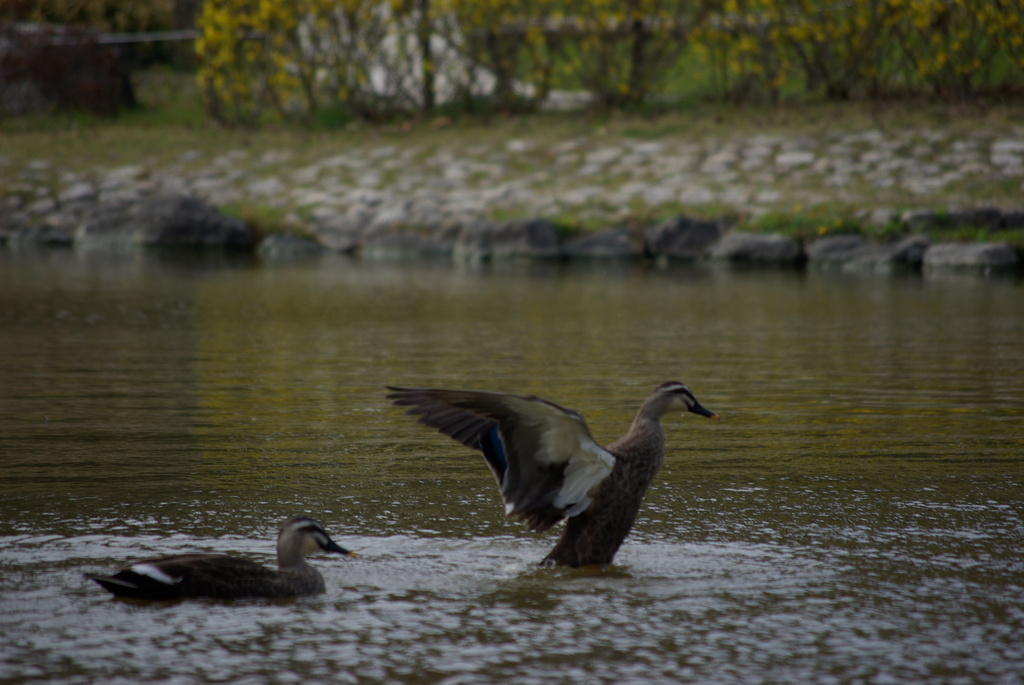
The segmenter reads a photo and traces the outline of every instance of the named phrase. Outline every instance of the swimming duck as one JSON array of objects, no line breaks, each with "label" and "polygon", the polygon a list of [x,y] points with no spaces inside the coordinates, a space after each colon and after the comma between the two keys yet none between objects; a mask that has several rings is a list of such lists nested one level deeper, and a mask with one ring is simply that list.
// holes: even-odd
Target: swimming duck
[{"label": "swimming duck", "polygon": [[111,575],[85,574],[115,595],[121,597],[156,600],[202,597],[229,599],[249,597],[279,598],[324,593],[325,587],[321,574],[306,562],[305,555],[321,550],[351,556],[355,554],[335,544],[319,521],[306,517],[292,517],[281,525],[277,543],[278,570],[271,569],[249,560],[224,554],[198,553],[160,557],[133,562]]},{"label": "swimming duck", "polygon": [[387,398],[429,426],[473,449],[481,451],[501,490],[507,514],[525,523],[532,531],[544,531],[563,520],[567,521],[560,540],[540,564],[575,566],[610,563],[631,528],[647,489],[663,460],[665,441],[660,418],[675,408],[717,420],[718,416],[701,405],[687,386],[676,381],[659,384],[640,407],[628,433],[606,447],[597,445],[580,413],[538,397],[481,391],[391,387]]}]

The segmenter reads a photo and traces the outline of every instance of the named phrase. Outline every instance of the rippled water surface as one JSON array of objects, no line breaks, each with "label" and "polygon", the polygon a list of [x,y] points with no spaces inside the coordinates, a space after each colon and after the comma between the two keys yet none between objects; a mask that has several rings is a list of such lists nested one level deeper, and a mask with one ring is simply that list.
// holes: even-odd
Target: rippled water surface
[{"label": "rippled water surface", "polygon": [[[953,275],[921,277],[677,268],[518,266],[461,269],[439,264],[358,264],[336,258],[292,265],[152,255],[57,254],[0,256],[0,683],[417,683],[688,682],[711,683],[1020,683],[1024,677],[1024,288],[1019,280]],[[384,401],[384,384],[455,386],[535,393],[582,411],[599,441],[624,433],[639,402],[663,380],[683,380],[723,421],[668,415],[666,462],[615,565],[597,569],[537,569],[554,536],[530,533],[505,518],[492,478],[479,456],[403,416]],[[115,600],[82,576],[134,558],[195,550],[225,551],[272,564],[277,523],[298,512],[314,515],[358,558],[315,557],[329,588],[323,596],[286,601],[135,603]]]}]

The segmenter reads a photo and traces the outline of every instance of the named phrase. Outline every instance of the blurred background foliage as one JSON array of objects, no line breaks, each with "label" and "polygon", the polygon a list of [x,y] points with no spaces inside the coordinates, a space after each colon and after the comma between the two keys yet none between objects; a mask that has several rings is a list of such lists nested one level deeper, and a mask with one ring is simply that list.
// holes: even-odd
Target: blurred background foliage
[{"label": "blurred background foliage", "polygon": [[125,33],[197,26],[197,77],[208,112],[221,123],[246,126],[268,121],[339,123],[354,119],[377,120],[418,113],[515,112],[582,105],[599,109],[671,107],[694,100],[760,104],[787,101],[890,99],[926,96],[949,101],[1024,95],[1024,2],[1017,0],[593,0],[585,3],[541,0],[0,0],[0,20],[83,25],[105,32]]},{"label": "blurred background foliage", "polygon": [[595,0],[586,3],[540,0],[207,0],[199,22],[200,77],[211,113],[227,123],[253,123],[264,118],[311,119],[327,112],[361,118],[387,117],[396,113],[437,108],[523,110],[553,102],[552,93],[581,97],[597,108],[669,105],[692,93],[724,101],[756,103],[793,99],[839,100],[927,95],[949,98],[1018,94],[1024,85],[1024,3],[1016,0]]},{"label": "blurred background foliage", "polygon": [[14,20],[27,22],[86,26],[103,32],[124,33],[169,29],[174,23],[175,0],[0,0],[0,20],[8,21]]}]

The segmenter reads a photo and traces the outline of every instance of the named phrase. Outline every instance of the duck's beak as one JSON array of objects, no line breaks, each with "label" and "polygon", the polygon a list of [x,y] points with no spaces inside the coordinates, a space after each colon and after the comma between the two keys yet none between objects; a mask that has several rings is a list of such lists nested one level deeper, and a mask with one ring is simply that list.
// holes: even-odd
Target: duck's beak
[{"label": "duck's beak", "polygon": [[357,556],[355,553],[345,549],[340,546],[331,540],[329,543],[321,548],[325,551],[332,552],[340,554],[347,556],[353,557]]},{"label": "duck's beak", "polygon": [[709,410],[704,407],[699,403],[695,403],[693,406],[689,407],[689,411],[696,414],[712,419],[720,419],[721,417],[715,413]]}]

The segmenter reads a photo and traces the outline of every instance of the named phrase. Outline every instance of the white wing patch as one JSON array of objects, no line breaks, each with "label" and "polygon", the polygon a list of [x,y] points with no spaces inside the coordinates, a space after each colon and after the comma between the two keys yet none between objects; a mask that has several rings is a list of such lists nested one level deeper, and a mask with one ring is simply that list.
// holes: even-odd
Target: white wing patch
[{"label": "white wing patch", "polygon": [[[564,515],[570,517],[579,514],[589,506],[592,500],[588,493],[611,473],[615,463],[615,457],[595,442],[581,416],[545,402],[513,396],[505,397],[505,403],[509,410],[517,414],[520,421],[537,431],[539,435],[539,445],[530,457],[540,464],[565,464],[562,485],[552,502],[556,508],[564,510]],[[512,514],[518,510],[515,504],[506,501],[506,514]]]},{"label": "white wing patch", "polygon": [[548,463],[566,463],[563,484],[552,502],[556,508],[563,509],[566,517],[577,515],[586,509],[592,500],[587,494],[611,473],[616,459],[594,441],[581,417],[564,413],[546,405],[533,403],[532,410],[543,417],[543,424],[546,428],[541,435],[541,447],[535,455],[538,461]]},{"label": "white wing patch", "polygon": [[564,473],[564,482],[553,502],[556,507],[566,508],[565,513],[567,517],[575,516],[585,510],[592,500],[588,493],[611,473],[615,463],[614,456],[590,441],[590,444],[578,445],[568,464]]},{"label": "white wing patch", "polygon": [[139,575],[145,576],[164,584],[169,585],[174,585],[181,582],[182,578],[170,576],[159,568],[155,566],[147,564],[135,564],[129,567],[131,571]]}]

